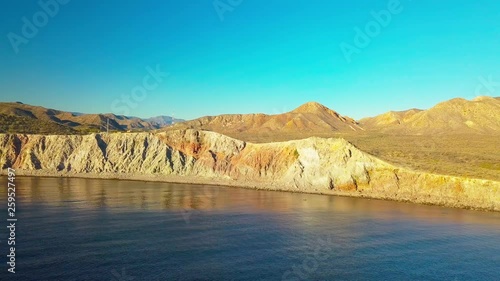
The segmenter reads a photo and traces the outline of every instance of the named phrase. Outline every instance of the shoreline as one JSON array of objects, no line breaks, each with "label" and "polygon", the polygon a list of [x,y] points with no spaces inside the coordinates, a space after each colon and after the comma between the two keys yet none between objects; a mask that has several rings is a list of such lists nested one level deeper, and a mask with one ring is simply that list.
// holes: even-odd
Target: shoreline
[{"label": "shoreline", "polygon": [[213,185],[253,189],[377,199],[458,208],[500,212],[500,182],[422,172],[393,165],[360,150],[344,139],[331,139],[311,138],[280,143],[258,144],[248,143],[212,132],[187,130],[156,134],[137,134],[125,135],[117,134],[76,137],[70,136],[5,135],[0,150],[4,151],[0,157],[4,163],[3,167],[14,167],[19,175],[39,177],[67,177],[97,179],[130,180],[184,184]]},{"label": "shoreline", "polygon": [[[360,191],[356,192],[337,191],[301,190],[290,188],[286,188],[280,185],[274,185],[271,183],[253,183],[249,184],[241,181],[217,178],[206,178],[194,176],[158,175],[147,175],[127,174],[105,173],[100,174],[90,173],[71,173],[51,172],[16,170],[16,177],[20,176],[40,178],[68,178],[83,179],[114,180],[159,183],[199,185],[203,185],[232,188],[240,188],[250,190],[270,191],[307,194],[315,195],[332,196],[388,201],[412,204],[476,211],[485,212],[500,212],[492,208],[475,207],[457,203],[452,204],[448,203],[438,203],[416,198],[415,200],[364,193]],[[7,170],[0,170],[0,175],[5,176]]]}]

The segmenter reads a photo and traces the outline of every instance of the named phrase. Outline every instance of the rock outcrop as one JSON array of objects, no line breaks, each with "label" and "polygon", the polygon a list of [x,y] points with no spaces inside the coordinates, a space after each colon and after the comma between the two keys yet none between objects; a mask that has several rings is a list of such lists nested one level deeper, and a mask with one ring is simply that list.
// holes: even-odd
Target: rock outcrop
[{"label": "rock outcrop", "polygon": [[414,171],[394,166],[361,151],[344,139],[311,138],[293,141],[261,144],[248,143],[213,132],[193,130],[188,129],[158,133],[124,133],[57,136],[0,134],[0,166],[4,175],[8,166],[16,169],[18,175],[69,176],[131,179],[229,185],[253,188],[377,198],[456,207],[500,211],[500,182],[432,174]]}]

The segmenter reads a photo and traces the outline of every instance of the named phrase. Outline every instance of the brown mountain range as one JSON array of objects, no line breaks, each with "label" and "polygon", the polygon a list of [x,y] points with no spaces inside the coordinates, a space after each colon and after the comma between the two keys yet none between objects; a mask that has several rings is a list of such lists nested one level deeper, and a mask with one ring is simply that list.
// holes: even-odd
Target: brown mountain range
[{"label": "brown mountain range", "polygon": [[399,135],[425,135],[448,134],[500,134],[500,97],[478,97],[470,101],[458,98],[440,103],[428,110],[413,109],[397,112],[393,111],[374,117],[362,119],[358,122],[351,118],[340,114],[316,102],[309,102],[290,112],[276,115],[256,114],[234,114],[214,116],[208,116],[189,121],[183,122],[167,128],[167,130],[178,129],[193,129],[214,131],[241,139],[253,141],[279,141],[302,138],[311,136],[362,135],[377,133]]},{"label": "brown mountain range", "polygon": [[[0,127],[0,132],[4,132],[58,134],[84,133],[104,131],[109,127],[109,130],[118,131],[125,131],[129,130],[140,131],[147,131],[161,128],[175,120],[167,116],[161,116],[148,119],[111,114],[82,114],[50,109],[38,106],[33,106],[17,102],[15,103],[0,103],[0,120],[8,120],[9,124],[3,123]],[[31,128],[29,132],[25,132],[27,128]]]},{"label": "brown mountain range", "polygon": [[310,135],[341,133],[355,133],[363,130],[355,120],[347,116],[343,116],[336,112],[316,102],[309,102],[289,112],[275,115],[257,114],[230,114],[215,116],[208,116],[176,124],[173,126],[166,128],[167,130],[188,129],[196,129],[213,131],[232,136],[239,137],[242,135],[251,135],[256,136],[277,134],[282,136],[289,135],[303,134]]},{"label": "brown mountain range", "polygon": [[[0,132],[45,133],[58,133],[63,134],[97,132],[105,130],[109,119],[109,129],[117,131],[148,131],[162,128],[168,130],[193,129],[214,131],[244,140],[259,141],[261,137],[265,141],[296,139],[312,136],[361,135],[378,133],[396,135],[484,134],[485,135],[500,134],[500,97],[478,97],[472,100],[458,98],[443,102],[427,110],[414,109],[397,112],[393,111],[358,121],[338,113],[316,102],[309,102],[289,112],[275,115],[257,114],[229,114],[203,117],[189,121],[177,120],[164,116],[146,119],[108,114],[80,114],[17,103],[0,103],[0,120],[3,120]],[[177,124],[169,126],[173,120]]]},{"label": "brown mountain range", "polygon": [[365,118],[360,121],[361,126],[367,130],[386,133],[405,134],[415,134],[424,135],[428,134],[471,133],[496,134],[500,133],[500,98],[482,96],[477,97],[472,100],[466,100],[461,98],[457,98],[440,103],[433,107],[427,110],[422,110],[414,109],[406,111],[396,112],[390,112],[371,118]]}]

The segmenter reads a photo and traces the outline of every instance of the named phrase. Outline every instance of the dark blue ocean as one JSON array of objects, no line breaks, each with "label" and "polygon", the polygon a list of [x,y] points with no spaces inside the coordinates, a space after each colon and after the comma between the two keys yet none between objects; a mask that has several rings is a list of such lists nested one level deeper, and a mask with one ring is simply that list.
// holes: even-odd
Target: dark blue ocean
[{"label": "dark blue ocean", "polygon": [[144,280],[413,280],[500,280],[500,214],[377,200],[251,190],[224,187],[109,180],[42,178],[20,177],[16,179],[16,253],[15,274],[8,273],[7,188],[6,178],[2,178],[5,187],[0,191],[0,201],[4,208],[0,231],[0,247],[1,253],[0,280],[110,280],[121,281]]}]

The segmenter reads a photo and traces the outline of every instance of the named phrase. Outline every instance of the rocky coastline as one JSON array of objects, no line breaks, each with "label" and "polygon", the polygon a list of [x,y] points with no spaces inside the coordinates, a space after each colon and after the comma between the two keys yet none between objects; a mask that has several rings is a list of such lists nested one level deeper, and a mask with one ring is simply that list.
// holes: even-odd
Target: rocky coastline
[{"label": "rocky coastline", "polygon": [[157,133],[124,133],[77,135],[50,135],[0,134],[0,157],[1,173],[6,174],[8,166],[15,169],[18,176],[73,177],[153,181],[180,183],[220,185],[258,189],[346,196],[391,200],[451,207],[492,211],[500,211],[500,182],[495,181],[435,174],[407,169],[390,164],[360,150],[346,140],[338,138],[312,138],[291,141],[257,144],[237,140],[214,132],[189,129]]}]

